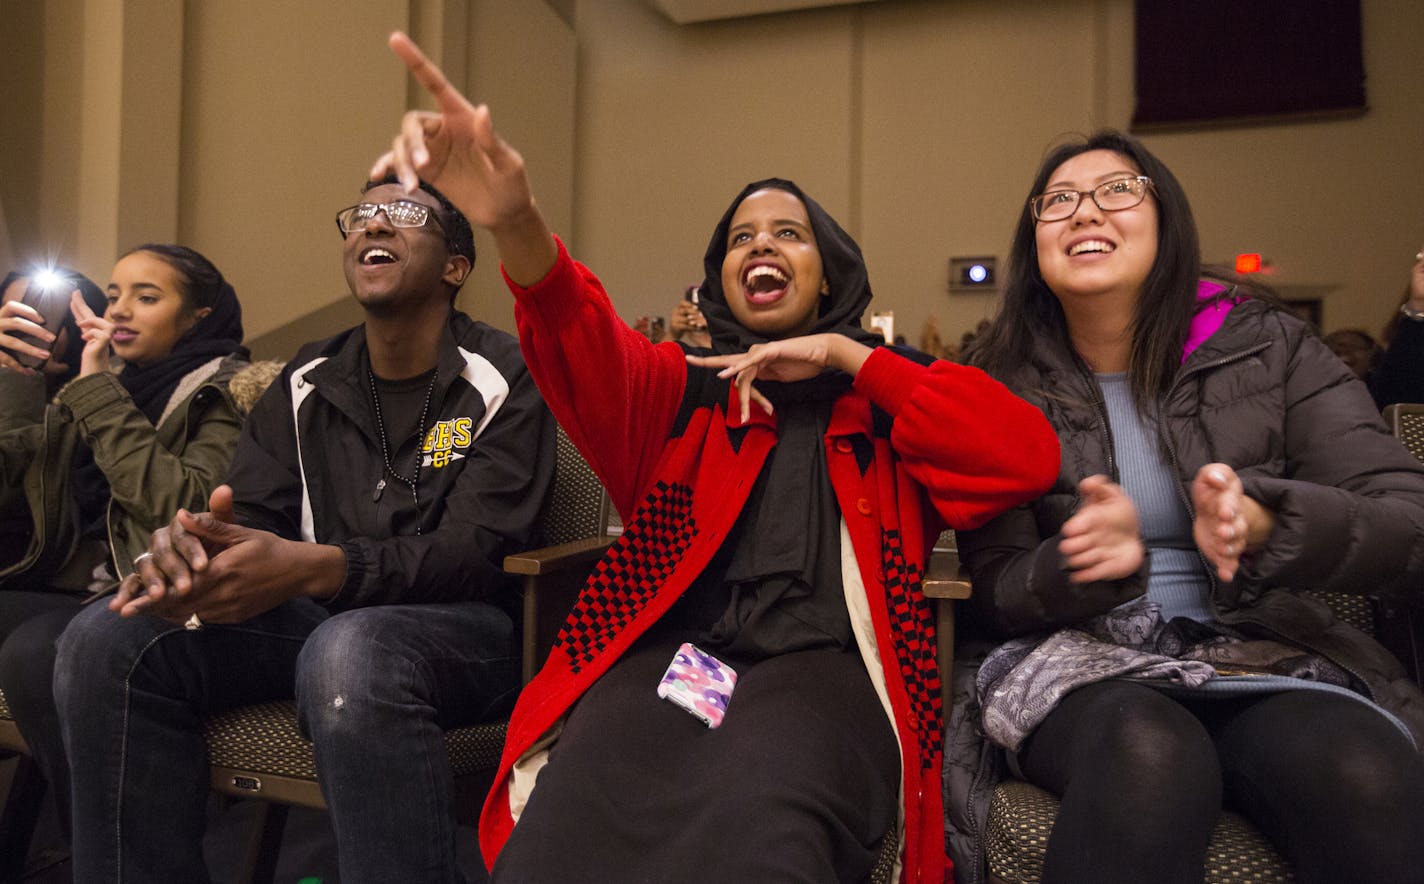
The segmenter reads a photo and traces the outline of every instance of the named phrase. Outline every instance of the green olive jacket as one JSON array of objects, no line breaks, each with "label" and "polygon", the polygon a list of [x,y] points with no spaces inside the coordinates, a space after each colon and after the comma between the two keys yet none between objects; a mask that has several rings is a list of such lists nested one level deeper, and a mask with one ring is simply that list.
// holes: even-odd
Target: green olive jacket
[{"label": "green olive jacket", "polygon": [[190,373],[178,385],[156,427],[148,421],[112,372],[79,377],[62,388],[44,411],[41,421],[0,432],[0,512],[5,512],[7,525],[22,525],[28,531],[21,544],[5,544],[20,555],[0,563],[0,589],[22,582],[30,590],[47,585],[80,549],[82,527],[71,490],[76,450],[81,441],[93,451],[95,462],[107,478],[111,492],[107,513],[109,570],[120,579],[132,571],[132,559],[146,549],[152,532],[172,519],[179,507],[206,511],[208,496],[225,476],[244,418],[227,387],[233,376],[248,363],[242,355],[216,358]]}]

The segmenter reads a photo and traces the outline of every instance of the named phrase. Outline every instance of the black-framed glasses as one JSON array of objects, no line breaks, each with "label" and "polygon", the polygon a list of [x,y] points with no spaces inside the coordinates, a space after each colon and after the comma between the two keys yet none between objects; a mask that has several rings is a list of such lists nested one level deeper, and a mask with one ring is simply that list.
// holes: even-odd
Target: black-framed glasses
[{"label": "black-framed glasses", "polygon": [[1082,191],[1068,189],[1047,191],[1030,199],[1029,205],[1036,221],[1056,221],[1071,217],[1077,210],[1083,196],[1090,196],[1099,209],[1105,212],[1121,211],[1141,204],[1152,187],[1152,180],[1146,176],[1139,175],[1111,180],[1103,183],[1090,190]]},{"label": "black-framed glasses", "polygon": [[444,228],[437,214],[424,204],[409,200],[399,200],[388,203],[360,203],[344,209],[337,213],[336,222],[340,231],[344,237],[364,229],[365,225],[379,213],[384,213],[392,226],[399,228],[414,228],[423,226],[431,219],[443,233]]}]

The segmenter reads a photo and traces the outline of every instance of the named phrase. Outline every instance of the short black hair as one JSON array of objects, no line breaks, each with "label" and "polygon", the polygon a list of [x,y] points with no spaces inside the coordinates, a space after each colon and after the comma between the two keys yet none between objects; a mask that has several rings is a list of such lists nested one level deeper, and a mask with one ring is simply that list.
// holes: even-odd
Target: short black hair
[{"label": "short black hair", "polygon": [[[466,257],[473,268],[476,261],[476,252],[472,228],[468,220],[443,193],[425,181],[420,179],[419,188],[434,197],[440,205],[442,215],[441,219],[447,252]],[[387,184],[400,184],[399,179],[393,174],[387,174],[383,179],[367,181],[362,191],[364,193],[375,187]]]}]

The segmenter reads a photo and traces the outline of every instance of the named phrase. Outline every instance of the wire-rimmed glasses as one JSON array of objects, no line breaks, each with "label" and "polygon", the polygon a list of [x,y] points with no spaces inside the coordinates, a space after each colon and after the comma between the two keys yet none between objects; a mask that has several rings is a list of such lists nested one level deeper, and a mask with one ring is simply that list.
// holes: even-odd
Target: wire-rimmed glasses
[{"label": "wire-rimmed glasses", "polygon": [[1099,209],[1105,212],[1121,211],[1141,204],[1152,187],[1152,180],[1146,176],[1140,175],[1106,181],[1090,190],[1081,191],[1070,189],[1049,190],[1032,198],[1028,202],[1035,221],[1050,222],[1070,218],[1077,210],[1083,196],[1090,196]]},{"label": "wire-rimmed glasses", "polygon": [[339,229],[344,237],[363,229],[367,223],[379,213],[384,213],[392,226],[399,228],[414,228],[424,226],[429,219],[434,219],[437,227],[444,229],[437,214],[432,211],[430,207],[411,200],[397,200],[389,203],[360,203],[344,209],[337,213],[336,220]]}]

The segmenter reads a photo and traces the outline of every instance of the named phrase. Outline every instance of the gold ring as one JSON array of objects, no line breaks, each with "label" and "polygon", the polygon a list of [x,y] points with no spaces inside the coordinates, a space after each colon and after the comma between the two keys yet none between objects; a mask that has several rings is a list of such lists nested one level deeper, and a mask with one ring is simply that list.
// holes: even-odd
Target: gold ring
[{"label": "gold ring", "polygon": [[203,623],[195,611],[184,623],[184,628],[188,630],[198,630],[202,628],[204,624]]}]

